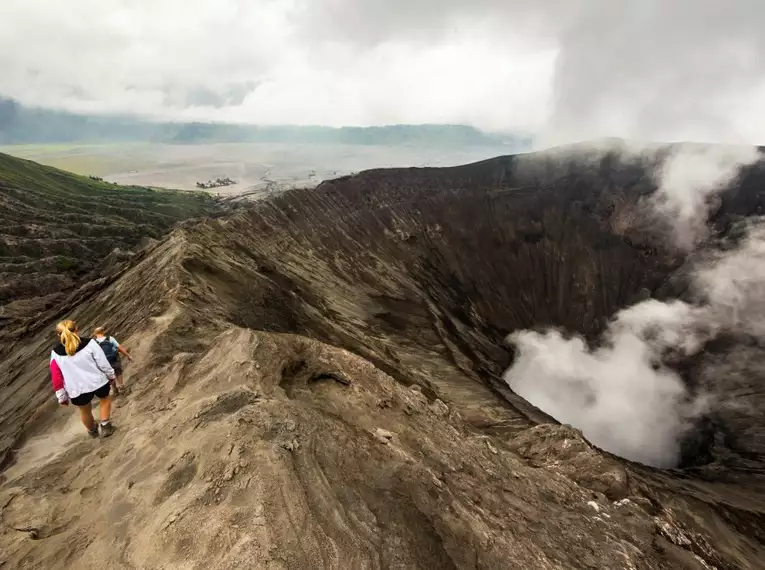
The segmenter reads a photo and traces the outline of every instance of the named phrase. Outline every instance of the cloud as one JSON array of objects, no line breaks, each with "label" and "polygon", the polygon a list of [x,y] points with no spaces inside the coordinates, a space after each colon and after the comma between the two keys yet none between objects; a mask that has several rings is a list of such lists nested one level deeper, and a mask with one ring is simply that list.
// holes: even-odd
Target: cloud
[{"label": "cloud", "polygon": [[762,140],[757,125],[764,115],[755,102],[761,97],[765,75],[765,51],[760,30],[765,18],[765,5],[755,0],[735,0],[725,3],[714,0],[649,0],[638,2],[597,0],[579,2],[570,25],[559,37],[561,48],[555,76],[555,109],[550,121],[556,135],[563,138],[585,132],[595,136],[624,133],[635,134],[646,140],[698,140],[736,142]]},{"label": "cloud", "polygon": [[[556,58],[549,90],[550,102],[543,102],[549,111],[538,127],[542,146],[605,136],[671,141],[686,140],[753,143],[763,140],[759,127],[765,118],[759,102],[765,92],[765,40],[760,31],[765,21],[765,6],[757,0],[735,0],[723,3],[716,0],[550,0],[544,3],[527,0],[478,0],[466,3],[455,0],[437,1],[334,0],[328,3],[305,2],[313,7],[301,27],[326,41],[347,41],[363,49],[391,39],[398,42],[426,43],[444,40],[450,30],[471,30],[491,39],[499,53],[511,41],[523,43],[530,50],[555,50]],[[515,89],[524,89],[519,81]]]},{"label": "cloud", "polygon": [[491,129],[511,126],[527,130],[535,128],[544,118],[555,53],[552,49],[529,52],[515,43],[484,36],[479,29],[445,30],[440,40],[420,45],[392,38],[359,49],[348,36],[338,35],[337,41],[329,42],[311,32],[319,23],[305,20],[313,11],[295,2],[222,0],[192,7],[176,0],[155,0],[150,3],[74,0],[65,4],[40,0],[5,0],[0,8],[0,91],[27,103],[93,112],[117,111],[183,119],[208,119],[245,122],[309,124],[472,123]]},{"label": "cloud", "polygon": [[257,15],[242,2],[197,3],[191,11],[187,3],[174,0],[133,3],[117,1],[74,0],[63,4],[44,0],[10,0],[0,5],[0,65],[3,69],[0,91],[32,104],[59,105],[75,110],[170,114],[185,101],[184,91],[193,100],[195,92],[223,93],[267,75],[272,68],[287,64],[287,54],[270,48],[289,42],[289,29],[276,3],[265,3]]},{"label": "cloud", "polygon": [[159,116],[272,123],[373,124],[404,122],[467,122],[488,130],[535,130],[543,145],[604,136],[667,140],[684,139],[758,143],[765,113],[759,104],[765,94],[765,38],[760,32],[765,19],[765,6],[757,0],[645,0],[639,3],[625,0],[478,0],[468,3],[455,0],[226,0],[191,5],[180,0],[129,2],[122,0],[3,0],[0,6],[0,91],[26,102],[89,111],[129,111]]}]

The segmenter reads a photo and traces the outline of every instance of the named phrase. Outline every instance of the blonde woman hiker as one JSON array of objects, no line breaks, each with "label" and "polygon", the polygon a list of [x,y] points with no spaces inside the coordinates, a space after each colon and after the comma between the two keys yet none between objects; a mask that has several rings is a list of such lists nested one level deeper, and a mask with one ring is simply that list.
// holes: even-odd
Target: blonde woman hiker
[{"label": "blonde woman hiker", "polygon": [[132,358],[128,351],[112,336],[106,336],[106,329],[103,327],[97,327],[94,331],[94,338],[101,348],[115,372],[116,377],[114,382],[112,382],[112,386],[115,396],[120,395],[120,393],[127,394],[127,390],[124,384],[122,364],[120,358],[120,353],[132,361]]},{"label": "blonde woman hiker", "polygon": [[[71,320],[65,320],[57,324],[56,330],[60,340],[51,353],[50,368],[53,387],[59,403],[66,407],[70,402],[79,408],[81,420],[92,438],[99,436],[99,426],[101,438],[112,435],[114,428],[110,421],[111,402],[110,395],[110,381],[115,378],[115,372],[98,343],[93,339],[79,336],[78,326]],[[93,417],[91,403],[94,397],[99,398],[100,426]]]}]

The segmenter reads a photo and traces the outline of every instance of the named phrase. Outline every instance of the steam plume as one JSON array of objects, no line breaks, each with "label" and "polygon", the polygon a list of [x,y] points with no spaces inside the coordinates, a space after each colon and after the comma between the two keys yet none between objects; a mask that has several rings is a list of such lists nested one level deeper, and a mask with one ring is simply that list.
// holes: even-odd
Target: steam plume
[{"label": "steam plume", "polygon": [[[668,350],[687,355],[695,354],[704,342],[724,330],[738,330],[765,337],[765,310],[759,301],[765,291],[765,223],[754,219],[747,229],[746,237],[737,247],[708,255],[694,267],[691,283],[702,300],[697,306],[677,301],[666,303],[650,299],[621,311],[613,318],[598,347],[592,348],[579,336],[568,337],[556,330],[540,333],[528,331],[517,331],[508,338],[517,350],[517,359],[505,374],[505,380],[516,393],[562,422],[580,428],[588,439],[598,446],[629,459],[660,467],[672,467],[678,464],[680,441],[693,419],[706,409],[706,399],[702,394],[691,397],[679,376],[661,361]],[[683,145],[673,150],[662,170],[659,189],[652,199],[656,213],[671,220],[678,246],[693,249],[705,234],[709,200],[736,175],[740,166],[757,159],[757,151],[730,148],[704,149]]]},{"label": "steam plume", "polygon": [[741,166],[755,161],[759,155],[755,146],[734,146],[681,144],[672,146],[671,154],[665,161],[660,173],[659,188],[652,198],[652,207],[661,215],[671,221],[676,244],[683,250],[690,251],[706,236],[706,218],[709,208],[709,199],[734,177]]}]

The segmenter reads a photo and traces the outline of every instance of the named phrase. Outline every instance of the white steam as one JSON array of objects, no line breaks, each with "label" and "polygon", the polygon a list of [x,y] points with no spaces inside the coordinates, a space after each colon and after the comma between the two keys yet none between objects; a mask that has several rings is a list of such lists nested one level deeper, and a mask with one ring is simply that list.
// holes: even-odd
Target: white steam
[{"label": "white steam", "polygon": [[[663,327],[669,320],[681,328],[689,318],[690,307],[680,303],[669,307],[652,300],[632,308],[631,318],[625,321],[618,319],[607,335],[606,345],[591,351],[582,338],[565,339],[557,330],[542,334],[525,331],[512,334],[511,339],[520,354],[505,378],[515,392],[560,421],[580,428],[594,444],[625,457],[648,464],[668,467],[677,463],[676,441],[685,428],[682,415],[676,412],[684,406],[685,391],[681,380],[671,371],[661,366],[653,367],[659,361],[661,343],[646,341],[652,327]],[[670,337],[681,333],[676,329]]]},{"label": "white steam", "polygon": [[707,298],[708,310],[705,316],[707,321],[717,323],[720,327],[743,332],[759,338],[765,338],[765,267],[765,219],[755,218],[749,222],[745,238],[735,249],[716,253],[701,264],[696,271],[694,284],[699,293]]},{"label": "white steam", "polygon": [[[765,249],[765,223],[759,220],[751,223],[744,240],[734,248],[708,256],[694,267],[692,285],[703,301],[697,307],[680,301],[666,303],[651,299],[620,311],[611,322],[598,347],[592,348],[580,336],[567,337],[555,330],[545,332],[519,331],[508,337],[517,351],[516,361],[505,373],[505,380],[516,393],[560,421],[578,427],[594,445],[632,460],[659,467],[672,467],[678,464],[680,439],[707,404],[703,396],[690,397],[680,377],[661,361],[667,351],[687,355],[695,354],[705,341],[724,330],[737,330],[765,337]],[[738,166],[755,161],[758,153],[729,148],[712,150],[681,146],[666,160],[661,179],[660,189],[652,200],[658,214],[667,217],[681,246],[694,247],[705,234],[709,199],[738,173]]]},{"label": "white steam", "polygon": [[702,401],[689,401],[682,381],[673,371],[661,364],[662,352],[671,347],[681,347],[684,352],[693,353],[703,338],[694,326],[699,318],[699,310],[679,301],[667,304],[651,299],[620,312],[604,336],[603,346],[591,350],[580,337],[564,338],[558,330],[542,334],[526,331],[517,332],[510,336],[518,351],[517,360],[504,377],[515,392],[560,421],[580,428],[592,443],[629,459],[660,467],[673,467],[678,461],[678,440],[687,427],[687,421],[701,411]]},{"label": "white steam", "polygon": [[756,161],[758,154],[757,148],[752,146],[697,145],[688,144],[674,145],[671,154],[665,161],[661,170],[658,191],[652,196],[652,205],[655,211],[671,221],[676,244],[683,250],[690,251],[706,236],[706,216],[709,210],[709,198],[718,191],[736,175],[741,166]]}]

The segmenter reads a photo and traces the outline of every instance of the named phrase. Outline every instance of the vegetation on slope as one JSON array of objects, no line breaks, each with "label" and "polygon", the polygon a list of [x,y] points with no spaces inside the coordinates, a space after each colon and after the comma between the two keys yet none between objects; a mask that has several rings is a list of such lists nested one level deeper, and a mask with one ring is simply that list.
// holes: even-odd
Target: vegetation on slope
[{"label": "vegetation on slope", "polygon": [[126,251],[138,245],[144,238],[160,238],[178,221],[212,213],[216,208],[214,200],[209,194],[159,190],[139,187],[124,187],[72,174],[0,153],[0,325],[20,324],[19,320],[31,320],[41,311],[55,306],[59,300],[85,280],[98,277],[102,270],[129,257]]}]

